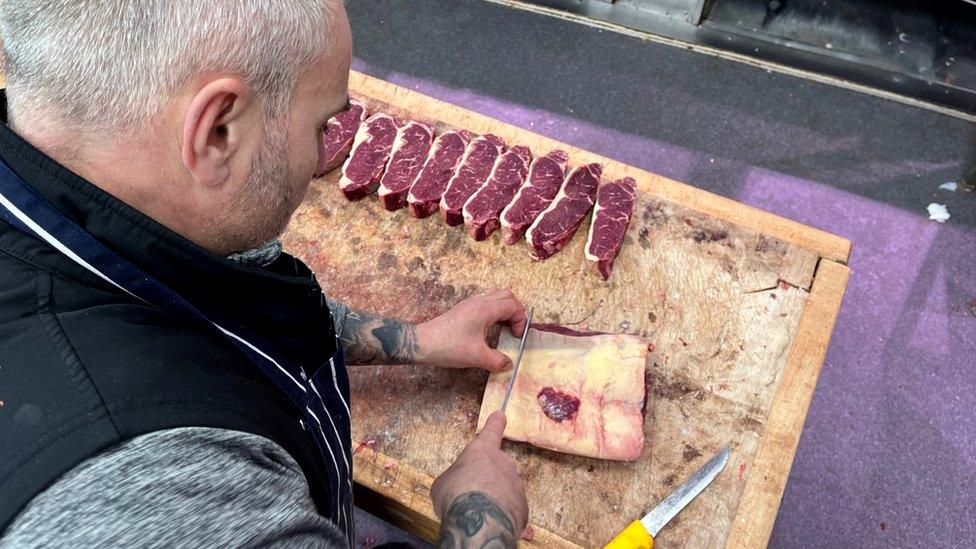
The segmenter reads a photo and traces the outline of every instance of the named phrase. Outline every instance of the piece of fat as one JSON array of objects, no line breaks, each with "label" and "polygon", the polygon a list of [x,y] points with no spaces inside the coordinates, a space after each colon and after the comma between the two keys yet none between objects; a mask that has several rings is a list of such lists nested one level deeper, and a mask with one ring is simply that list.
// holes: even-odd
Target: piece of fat
[{"label": "piece of fat", "polygon": [[[504,438],[561,452],[609,460],[635,461],[640,457],[644,446],[645,373],[649,342],[639,337],[620,334],[583,333],[552,325],[534,325],[529,333],[521,365],[506,412],[508,419]],[[510,371],[490,375],[486,386],[478,426],[479,431],[489,415],[500,408],[511,375]],[[519,340],[504,331],[497,348],[514,360]]]}]

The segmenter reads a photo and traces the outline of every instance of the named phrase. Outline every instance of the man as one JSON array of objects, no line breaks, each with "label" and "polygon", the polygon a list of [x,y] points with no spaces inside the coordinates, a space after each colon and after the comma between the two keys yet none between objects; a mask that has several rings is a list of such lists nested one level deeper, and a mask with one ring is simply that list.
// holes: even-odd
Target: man
[{"label": "man", "polygon": [[[372,316],[326,299],[307,267],[281,251],[276,239],[301,201],[318,159],[318,135],[327,119],[346,106],[351,34],[341,2],[330,0],[145,1],[141,0],[4,0],[0,15],[9,126],[0,126],[0,527],[0,546],[122,546],[351,545],[348,385],[343,364],[406,363],[496,371],[509,367],[506,357],[486,344],[486,333],[498,322],[520,335],[525,326],[524,308],[508,290],[493,290],[462,302],[442,316],[417,325]],[[528,521],[524,489],[513,462],[499,448],[506,418],[498,413],[431,488],[445,546],[513,546]]]}]

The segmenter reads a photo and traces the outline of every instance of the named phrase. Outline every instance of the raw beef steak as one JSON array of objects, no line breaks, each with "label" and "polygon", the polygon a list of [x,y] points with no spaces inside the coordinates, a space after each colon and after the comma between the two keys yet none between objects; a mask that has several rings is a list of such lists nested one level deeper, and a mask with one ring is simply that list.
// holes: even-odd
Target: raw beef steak
[{"label": "raw beef steak", "polygon": [[433,139],[433,129],[425,123],[410,121],[400,127],[393,145],[393,149],[381,180],[378,192],[379,198],[387,210],[394,211],[406,206],[406,197],[412,183],[421,170],[427,158]]},{"label": "raw beef steak", "polygon": [[532,158],[531,152],[527,147],[518,145],[507,150],[498,157],[485,184],[472,195],[464,205],[462,213],[469,235],[477,241],[484,240],[500,226],[499,216],[502,211],[511,201],[526,178]]},{"label": "raw beef steak", "polygon": [[544,156],[536,158],[531,165],[528,177],[512,201],[502,212],[500,218],[503,235],[507,244],[512,245],[519,240],[541,212],[545,210],[556,196],[564,180],[568,154],[561,150],[555,150]]},{"label": "raw beef steak", "polygon": [[411,214],[419,218],[424,218],[436,212],[440,201],[450,179],[454,174],[460,162],[466,147],[471,138],[471,134],[465,130],[453,130],[445,132],[436,138],[422,169],[412,184],[407,198]]},{"label": "raw beef steak", "polygon": [[376,191],[388,160],[396,136],[399,123],[396,119],[386,113],[376,113],[369,117],[358,129],[350,155],[343,165],[339,185],[340,189],[349,200],[358,200]]},{"label": "raw beef steak", "polygon": [[597,273],[606,281],[610,276],[614,260],[618,253],[632,217],[636,196],[636,183],[633,178],[627,177],[599,186],[585,251],[585,259],[592,262]]},{"label": "raw beef steak", "polygon": [[456,226],[463,223],[462,209],[464,204],[472,194],[480,188],[488,178],[495,161],[505,148],[505,143],[501,138],[491,134],[486,134],[475,139],[469,143],[457,171],[450,181],[440,203],[440,210],[447,224],[451,226]]},{"label": "raw beef steak", "polygon": [[328,121],[324,130],[320,132],[319,155],[319,160],[313,177],[319,177],[341,165],[348,155],[351,149],[353,141],[358,129],[366,117],[366,110],[364,105],[357,100],[349,99],[349,108],[339,113]]},{"label": "raw beef steak", "polygon": [[556,197],[547,209],[540,214],[526,233],[526,239],[534,259],[544,260],[561,250],[572,238],[593,205],[602,173],[602,165],[594,163],[571,169]]},{"label": "raw beef steak", "polygon": [[[508,422],[504,433],[506,438],[557,451],[602,459],[634,461],[640,458],[644,444],[645,373],[648,342],[636,336],[612,334],[584,334],[558,326],[533,325],[526,342],[521,364],[506,411]],[[499,409],[511,375],[510,370],[491,375],[486,386],[479,421],[479,430],[490,414]],[[513,359],[519,340],[504,331],[497,348]]]}]

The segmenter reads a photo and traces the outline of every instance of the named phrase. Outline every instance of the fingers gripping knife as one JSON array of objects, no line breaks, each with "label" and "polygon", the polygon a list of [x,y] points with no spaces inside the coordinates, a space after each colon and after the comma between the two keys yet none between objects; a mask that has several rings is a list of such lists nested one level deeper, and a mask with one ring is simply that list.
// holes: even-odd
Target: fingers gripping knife
[{"label": "fingers gripping knife", "polygon": [[510,398],[519,369],[523,353],[534,311],[534,305],[530,310],[526,318],[525,328],[519,344],[513,365],[511,377],[504,396],[500,410],[504,413]]},{"label": "fingers gripping knife", "polygon": [[727,446],[697,471],[687,480],[640,520],[633,522],[606,545],[604,549],[652,549],[655,537],[661,529],[665,525],[717,477],[727,463],[729,456],[729,447]]}]

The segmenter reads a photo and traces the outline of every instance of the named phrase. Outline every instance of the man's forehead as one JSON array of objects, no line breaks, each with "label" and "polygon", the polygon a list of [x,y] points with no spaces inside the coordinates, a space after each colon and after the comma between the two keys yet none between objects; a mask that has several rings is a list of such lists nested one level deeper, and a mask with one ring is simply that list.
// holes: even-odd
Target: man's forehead
[{"label": "man's forehead", "polygon": [[303,109],[314,109],[312,113],[323,109],[322,115],[332,115],[346,108],[349,104],[348,87],[349,72],[351,61],[351,37],[343,10],[338,16],[331,30],[333,34],[329,39],[329,47],[305,70],[296,90],[296,100],[305,103]]},{"label": "man's forehead", "polygon": [[334,109],[338,109],[348,102],[348,64],[323,56],[320,60],[316,61],[305,71],[296,88],[296,99],[314,101]]}]

